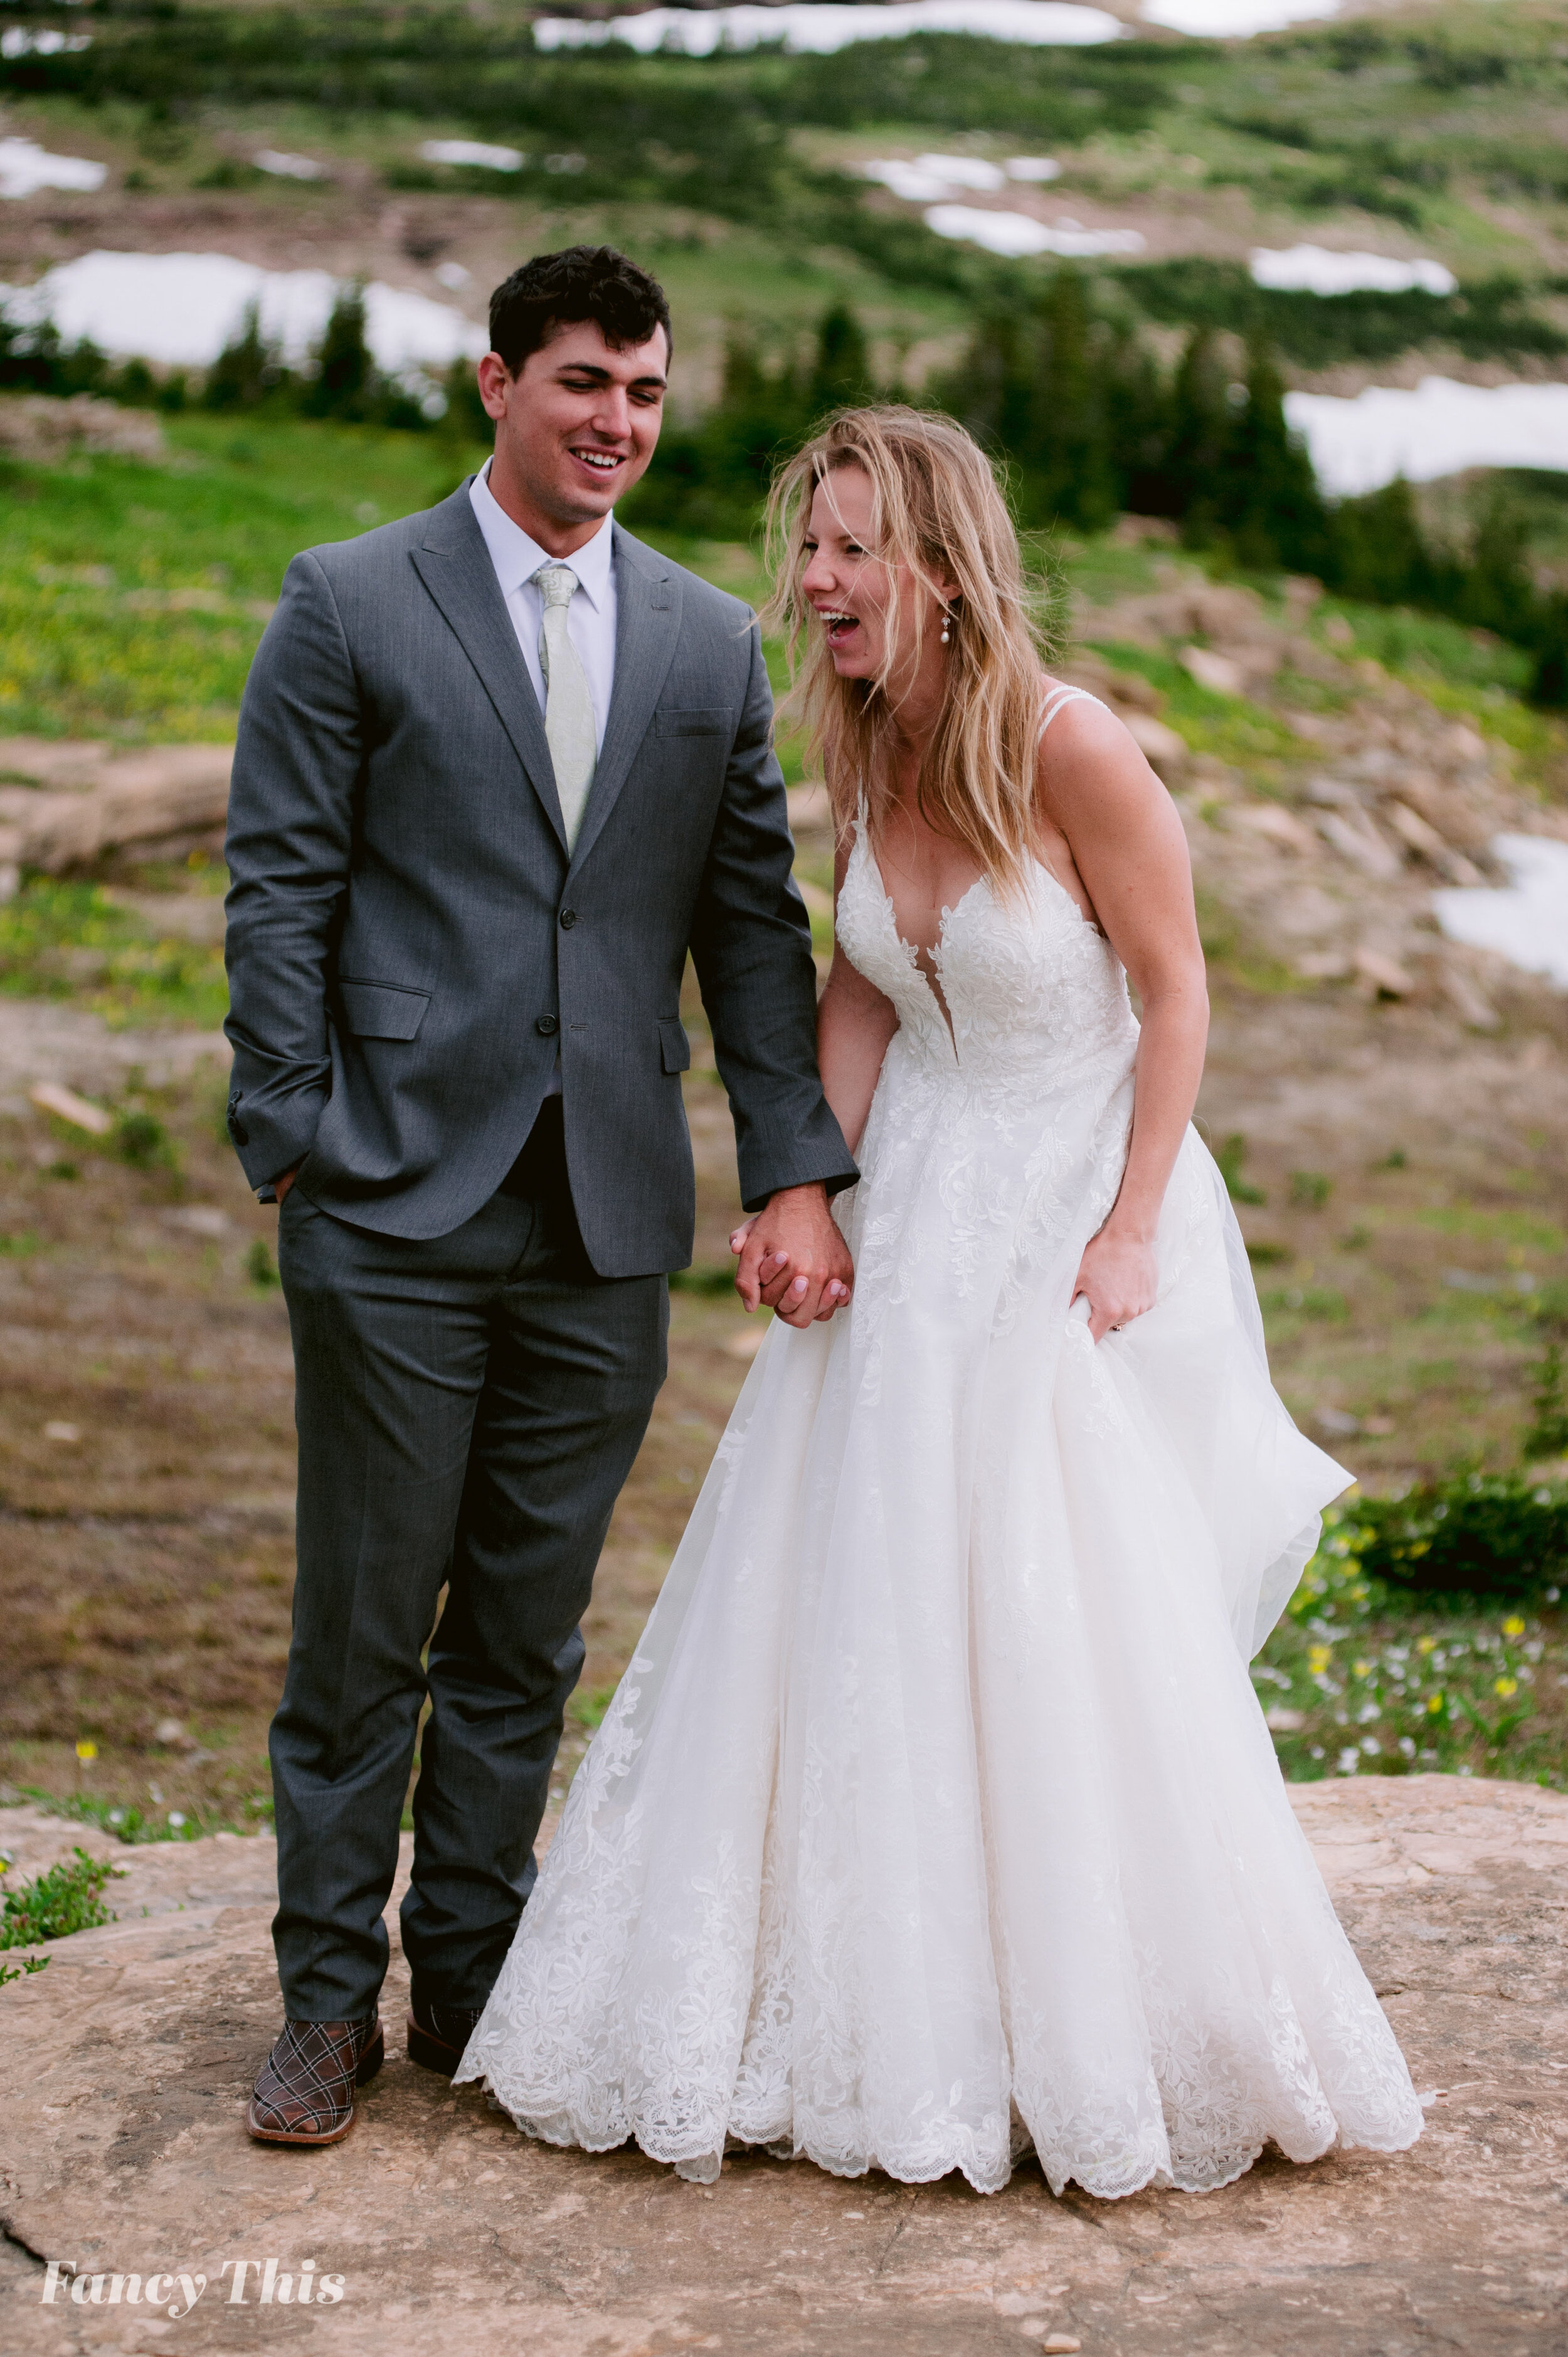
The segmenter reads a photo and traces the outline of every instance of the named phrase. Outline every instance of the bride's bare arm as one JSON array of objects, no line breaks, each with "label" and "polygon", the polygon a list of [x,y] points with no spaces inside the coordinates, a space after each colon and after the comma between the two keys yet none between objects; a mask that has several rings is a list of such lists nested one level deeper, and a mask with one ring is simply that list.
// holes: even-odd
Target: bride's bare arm
[{"label": "bride's bare arm", "polygon": [[[899,1024],[893,1004],[859,973],[835,944],[829,977],[818,1003],[818,1055],[825,1095],[852,1154],[856,1153],[888,1044]],[[835,862],[835,908],[846,868],[850,845],[847,837],[841,840]]]},{"label": "bride's bare arm", "polygon": [[[835,945],[830,974],[818,1003],[818,1052],[824,1093],[852,1155],[857,1150],[887,1045],[898,1025],[893,1005],[860,974]],[[848,1296],[847,1287],[824,1295],[818,1319],[827,1319]],[[847,864],[849,843],[840,845],[835,862],[835,908]],[[731,1251],[741,1254],[756,1221],[746,1221],[731,1234]],[[736,1279],[748,1309],[756,1305]]]},{"label": "bride's bare arm", "polygon": [[1041,813],[1065,840],[1101,926],[1118,953],[1142,1004],[1142,1037],[1137,1055],[1132,1139],[1121,1191],[1105,1224],[1086,1251],[1075,1291],[1089,1297],[1093,1339],[1153,1308],[1157,1277],[1153,1243],[1165,1189],[1197,1100],[1207,1041],[1208,1006],[1186,837],[1168,794],[1120,721],[1087,701],[1065,708],[1042,743],[1038,789]]}]

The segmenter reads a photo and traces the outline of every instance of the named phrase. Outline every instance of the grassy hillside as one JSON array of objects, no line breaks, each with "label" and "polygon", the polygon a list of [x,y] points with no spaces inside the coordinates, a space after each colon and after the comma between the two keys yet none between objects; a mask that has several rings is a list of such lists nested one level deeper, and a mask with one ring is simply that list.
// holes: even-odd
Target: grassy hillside
[{"label": "grassy hillside", "polygon": [[[1467,282],[1461,298],[1398,297],[1326,307],[1312,297],[1273,297],[1263,307],[1283,350],[1312,368],[1441,342],[1479,355],[1562,352],[1568,246],[1568,172],[1559,127],[1568,73],[1558,6],[1449,7],[1224,46],[1156,36],[1068,53],[943,35],[864,45],[823,59],[764,52],[697,60],[607,50],[540,57],[523,19],[501,22],[455,7],[227,10],[144,0],[100,0],[88,49],[5,60],[0,87],[20,127],[112,163],[117,195],[145,199],[235,191],[282,222],[320,207],[332,189],[265,181],[247,159],[263,143],[308,153],[328,166],[338,196],[378,189],[407,199],[504,199],[517,219],[615,217],[638,242],[636,208],[650,239],[710,253],[716,222],[753,231],[787,276],[831,251],[915,304],[973,301],[1018,272],[929,234],[914,210],[846,175],[867,155],[936,145],[983,155],[1048,148],[1065,167],[1052,192],[1142,223],[1151,263],[1112,273],[1130,305],[1151,318],[1244,326],[1260,304],[1235,264],[1250,243],[1351,230],[1383,247],[1417,241]],[[424,137],[463,132],[511,141],[528,155],[515,178],[421,162]],[[714,254],[710,301],[761,312],[774,295]],[[0,16],[48,17],[10,1]],[[1176,256],[1208,264],[1172,274]]]}]

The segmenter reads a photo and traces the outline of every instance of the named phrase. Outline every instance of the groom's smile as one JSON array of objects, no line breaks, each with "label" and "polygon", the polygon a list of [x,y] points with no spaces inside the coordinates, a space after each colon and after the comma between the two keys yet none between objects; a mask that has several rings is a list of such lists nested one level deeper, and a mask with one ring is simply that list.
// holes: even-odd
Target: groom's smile
[{"label": "groom's smile", "polygon": [[661,421],[670,350],[662,327],[642,344],[612,346],[594,320],[564,325],[525,359],[514,377],[493,350],[478,365],[479,392],[498,430],[489,488],[502,508],[553,555],[566,557],[590,539],[616,501],[641,478],[654,452]]}]

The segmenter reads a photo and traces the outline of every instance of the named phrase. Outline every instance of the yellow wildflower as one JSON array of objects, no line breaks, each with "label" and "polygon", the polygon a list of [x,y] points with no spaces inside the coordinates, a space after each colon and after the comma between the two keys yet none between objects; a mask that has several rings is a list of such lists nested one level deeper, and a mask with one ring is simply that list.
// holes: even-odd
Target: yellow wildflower
[{"label": "yellow wildflower", "polygon": [[1497,1678],[1494,1682],[1494,1694],[1506,1698],[1512,1695],[1518,1691],[1518,1680],[1510,1676],[1505,1675]]},{"label": "yellow wildflower", "polygon": [[91,1739],[79,1740],[76,1746],[76,1755],[80,1761],[90,1762],[98,1757],[98,1746]]},{"label": "yellow wildflower", "polygon": [[1526,1624],[1522,1618],[1516,1615],[1509,1618],[1502,1623],[1502,1633],[1509,1638],[1516,1638],[1524,1634]]},{"label": "yellow wildflower", "polygon": [[1437,1640],[1430,1635],[1423,1635],[1416,1640],[1416,1650],[1423,1655],[1431,1653],[1435,1648]]},{"label": "yellow wildflower", "polygon": [[1372,1665],[1367,1661],[1358,1661],[1353,1664],[1354,1674],[1358,1678],[1365,1678],[1370,1674]]},{"label": "yellow wildflower", "polygon": [[1441,1692],[1429,1696],[1425,1706],[1428,1715],[1436,1715],[1444,1709],[1444,1698]]},{"label": "yellow wildflower", "polygon": [[1316,1643],[1308,1648],[1308,1665],[1310,1674],[1316,1677],[1326,1673],[1331,1659],[1331,1648],[1326,1644]]}]

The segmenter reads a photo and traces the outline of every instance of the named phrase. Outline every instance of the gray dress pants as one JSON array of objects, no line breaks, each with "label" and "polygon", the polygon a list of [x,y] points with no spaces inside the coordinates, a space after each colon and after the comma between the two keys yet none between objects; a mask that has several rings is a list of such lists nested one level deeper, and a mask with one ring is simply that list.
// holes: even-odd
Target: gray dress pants
[{"label": "gray dress pants", "polygon": [[271,1730],[280,1901],[273,1930],[287,2016],[316,2020],[360,2019],[373,2011],[389,1958],[382,1912],[395,1876],[400,1825],[423,1701],[431,1698],[414,1801],[415,1859],[400,1925],[417,1994],[435,2005],[481,2007],[508,1950],[537,1870],[532,1852],[569,1698],[585,1660],[579,1625],[614,1504],[640,1444],[666,1365],[668,1293],[662,1275],[602,1280],[587,1262],[570,1205],[557,1100],[548,1100],[529,1145],[498,1195],[454,1233],[431,1241],[399,1240],[339,1222],[291,1189],[280,1211],[279,1260],[295,1346],[299,1457],[297,1568],[292,1641],[283,1699]]}]

